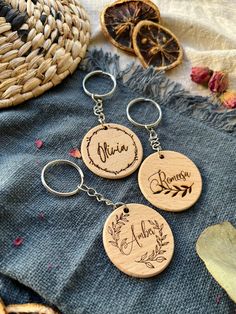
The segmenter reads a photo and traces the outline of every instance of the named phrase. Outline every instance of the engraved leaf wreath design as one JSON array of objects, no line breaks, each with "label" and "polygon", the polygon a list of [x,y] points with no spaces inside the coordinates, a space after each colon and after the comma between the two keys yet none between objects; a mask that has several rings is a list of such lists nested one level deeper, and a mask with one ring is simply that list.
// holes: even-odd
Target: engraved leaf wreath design
[{"label": "engraved leaf wreath design", "polygon": [[159,194],[163,192],[164,192],[165,196],[166,195],[172,192],[174,193],[170,196],[174,197],[178,195],[178,194],[182,192],[181,196],[184,197],[188,194],[187,193],[191,194],[192,190],[192,187],[194,183],[193,182],[190,186],[184,185],[179,185],[181,186],[174,185],[171,187],[165,187],[165,186],[161,184],[157,185],[162,189],[154,192],[152,193],[155,194]]},{"label": "engraved leaf wreath design", "polygon": [[138,263],[144,263],[146,267],[151,268],[155,268],[154,262],[161,263],[167,259],[162,255],[167,252],[162,248],[170,243],[166,241],[165,241],[167,237],[167,234],[163,235],[163,230],[164,224],[160,224],[155,220],[148,220],[148,222],[152,225],[153,229],[157,230],[158,231],[158,235],[156,235],[156,243],[155,247],[152,251],[151,253],[146,252],[145,254],[141,256],[139,260],[135,261]]},{"label": "engraved leaf wreath design", "polygon": [[121,216],[116,215],[115,222],[112,222],[112,225],[108,227],[108,232],[112,237],[113,240],[108,242],[110,243],[110,244],[118,248],[119,248],[118,242],[120,239],[120,234],[122,226],[124,226],[126,222],[128,222],[130,221],[126,218],[130,216],[129,215],[128,213],[123,213],[123,212],[119,215]]}]

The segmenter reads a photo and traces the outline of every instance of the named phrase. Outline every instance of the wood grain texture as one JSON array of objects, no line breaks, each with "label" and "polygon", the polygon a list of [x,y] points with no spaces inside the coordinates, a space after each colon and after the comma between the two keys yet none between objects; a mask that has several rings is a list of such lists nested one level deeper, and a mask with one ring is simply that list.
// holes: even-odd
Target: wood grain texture
[{"label": "wood grain texture", "polygon": [[199,170],[193,162],[183,154],[173,151],[161,151],[161,153],[164,157],[162,160],[157,152],[151,155],[145,159],[140,168],[138,176],[138,180],[141,191],[147,200],[155,206],[164,210],[169,211],[177,212],[185,210],[191,207],[199,198],[202,190],[202,179]]},{"label": "wood grain texture", "polygon": [[164,218],[152,208],[141,204],[127,204],[120,207],[113,211],[107,219],[103,231],[103,241],[105,250],[109,258],[114,265],[123,272],[130,276],[141,278],[146,278],[154,276],[162,272],[169,264],[172,258],[174,250],[174,240],[172,232],[168,224]]},{"label": "wood grain texture", "polygon": [[88,132],[83,139],[81,146],[81,150],[82,158],[87,167],[94,173],[99,176],[110,179],[119,179],[130,175],[138,168],[142,160],[143,154],[142,146],[140,141],[133,131],[121,125],[109,123],[110,124],[99,125],[88,131]]}]

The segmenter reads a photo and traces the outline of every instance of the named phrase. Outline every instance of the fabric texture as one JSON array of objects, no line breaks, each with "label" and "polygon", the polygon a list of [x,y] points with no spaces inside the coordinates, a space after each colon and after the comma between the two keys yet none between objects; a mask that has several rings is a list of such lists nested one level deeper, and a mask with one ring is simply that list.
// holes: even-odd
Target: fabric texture
[{"label": "fabric texture", "polygon": [[[161,15],[161,23],[172,31],[178,38],[184,49],[184,58],[182,64],[166,73],[168,77],[182,84],[188,90],[196,94],[209,95],[209,90],[199,85],[192,82],[189,78],[192,66],[208,66],[214,70],[222,70],[229,73],[230,85],[230,89],[236,89],[236,25],[235,21],[236,11],[236,5],[235,0],[168,0],[152,0],[159,8]],[[138,59],[118,49],[105,39],[101,31],[99,15],[104,6],[113,2],[110,0],[104,0],[100,1],[94,0],[81,0],[81,4],[85,7],[90,16],[92,31],[92,35],[91,46],[100,47],[106,51],[120,54],[122,63],[125,67],[127,63],[134,61],[139,64]]]},{"label": "fabric texture", "polygon": [[[236,226],[235,209],[235,111],[217,113],[217,108],[204,97],[195,97],[184,91],[181,86],[170,81],[162,74],[158,74],[152,69],[145,70],[130,68],[125,71],[120,70],[118,57],[105,54],[100,50],[89,54],[83,66],[73,76],[66,79],[64,83],[41,96],[20,106],[0,112],[0,192],[0,294],[6,303],[37,301],[53,304],[64,314],[153,313],[169,314],[196,313],[219,314],[234,313],[236,307],[226,294],[210,275],[196,253],[195,244],[199,235],[207,226],[227,220]],[[131,128],[139,137],[144,147],[144,158],[152,153],[145,130],[134,128],[126,118],[125,110],[129,100],[141,96],[150,97],[161,104],[163,112],[163,120],[157,130],[163,149],[175,150],[184,154],[194,161],[202,174],[203,182],[203,191],[199,200],[191,209],[179,214],[169,213],[156,209],[165,218],[172,228],[175,240],[175,255],[169,267],[159,276],[149,279],[137,279],[126,276],[112,265],[105,253],[102,242],[102,231],[104,222],[111,209],[82,192],[72,197],[65,198],[55,196],[47,192],[41,183],[40,174],[43,166],[52,159],[64,158],[76,161],[68,155],[71,148],[80,146],[81,141],[86,132],[98,123],[92,109],[93,101],[82,91],[82,80],[87,71],[98,68],[109,71],[117,76],[118,86],[115,95],[104,101],[104,106],[107,122],[119,123]],[[113,181],[100,178],[91,173],[81,160],[77,160],[85,175],[85,183],[114,201],[133,202],[150,205],[141,194],[137,182],[137,172],[122,180]],[[53,172],[51,176],[52,184],[58,187],[74,188],[78,181],[78,175],[64,167],[59,175]],[[107,88],[107,82],[98,78],[91,81],[90,87],[101,93]],[[142,110],[139,115],[148,120],[152,118],[153,112]],[[12,241],[19,236],[25,240],[20,247],[14,247]],[[43,140],[44,146],[37,150],[33,143],[37,139]]]}]

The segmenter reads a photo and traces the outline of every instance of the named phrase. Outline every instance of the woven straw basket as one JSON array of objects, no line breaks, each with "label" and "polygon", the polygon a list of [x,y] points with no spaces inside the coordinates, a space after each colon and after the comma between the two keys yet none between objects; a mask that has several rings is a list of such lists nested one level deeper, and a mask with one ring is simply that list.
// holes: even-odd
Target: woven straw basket
[{"label": "woven straw basket", "polygon": [[12,106],[19,104],[33,97],[38,96],[59,83],[67,76],[74,71],[86,52],[90,37],[90,24],[86,13],[77,0],[0,0],[0,108]]}]

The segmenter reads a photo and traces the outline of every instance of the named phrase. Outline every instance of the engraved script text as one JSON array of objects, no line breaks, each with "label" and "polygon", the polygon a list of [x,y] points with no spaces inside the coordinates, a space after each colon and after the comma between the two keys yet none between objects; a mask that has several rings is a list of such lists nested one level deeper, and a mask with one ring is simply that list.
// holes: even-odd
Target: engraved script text
[{"label": "engraved script text", "polygon": [[97,152],[101,160],[104,164],[109,158],[117,153],[121,153],[125,151],[128,151],[128,146],[122,145],[121,146],[118,142],[117,145],[113,147],[106,143],[107,142],[101,143],[99,141]]}]

